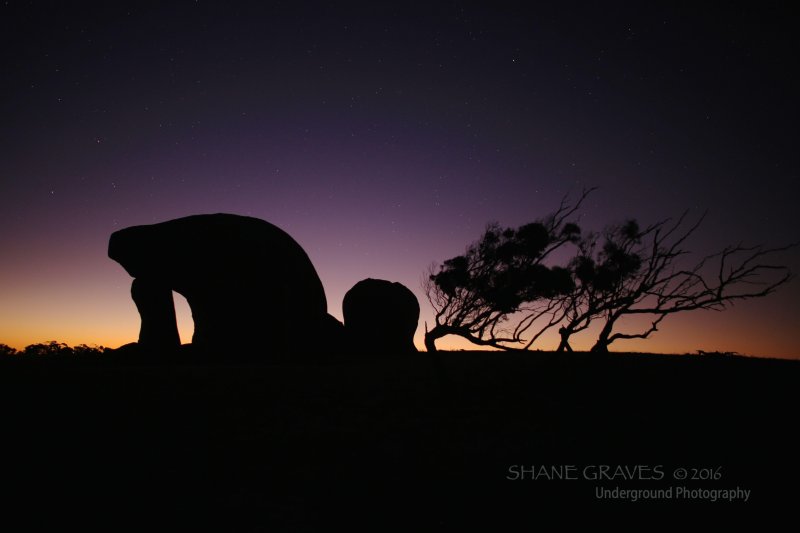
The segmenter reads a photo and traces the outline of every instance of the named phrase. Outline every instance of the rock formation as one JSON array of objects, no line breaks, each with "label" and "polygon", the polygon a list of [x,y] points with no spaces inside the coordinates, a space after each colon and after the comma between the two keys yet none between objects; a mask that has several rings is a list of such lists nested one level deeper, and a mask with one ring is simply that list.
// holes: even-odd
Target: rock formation
[{"label": "rock formation", "polygon": [[155,224],[127,228],[111,234],[108,256],[121,264],[134,279],[132,295],[142,319],[139,343],[150,348],[173,348],[179,344],[171,291],[175,291],[186,298],[191,309],[195,327],[193,343],[196,347],[213,350],[234,348],[249,349],[266,347],[272,353],[297,351],[308,345],[309,336],[317,329],[332,330],[323,286],[308,256],[296,241],[281,229],[261,219],[228,214],[213,214],[192,216]]},{"label": "rock formation", "polygon": [[176,320],[172,290],[169,286],[155,281],[150,281],[146,278],[135,278],[131,287],[131,296],[137,306],[141,319],[141,324],[139,338],[139,345],[170,349],[180,347],[180,339]]},{"label": "rock formation", "polygon": [[377,279],[365,279],[353,286],[345,295],[343,305],[344,325],[351,343],[351,349],[358,353],[387,353],[396,354],[413,353],[417,351],[413,343],[414,334],[417,328],[420,312],[420,307],[416,297],[409,289],[400,283]]}]

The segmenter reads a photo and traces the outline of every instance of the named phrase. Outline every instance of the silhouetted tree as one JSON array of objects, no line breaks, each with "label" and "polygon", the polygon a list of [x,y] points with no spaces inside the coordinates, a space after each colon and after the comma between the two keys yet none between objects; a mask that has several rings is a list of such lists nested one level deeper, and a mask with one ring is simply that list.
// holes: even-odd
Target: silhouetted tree
[{"label": "silhouetted tree", "polygon": [[0,357],[5,356],[9,356],[18,354],[17,350],[5,344],[0,343]]},{"label": "silhouetted tree", "polygon": [[569,268],[573,278],[573,291],[561,298],[559,302],[562,325],[559,330],[560,342],[557,351],[572,351],[569,341],[571,336],[588,328],[594,320],[621,305],[622,289],[641,268],[642,260],[639,248],[643,238],[656,229],[652,226],[641,231],[638,223],[633,219],[622,224],[607,228],[602,236],[592,232],[579,241],[579,253],[570,261]]},{"label": "silhouetted tree", "polygon": [[46,341],[48,342],[27,345],[21,353],[26,356],[54,356],[73,355],[73,350],[67,344],[54,341]]},{"label": "silhouetted tree", "polygon": [[[558,250],[570,243],[577,243],[580,237],[580,227],[570,220],[591,190],[585,190],[573,206],[564,198],[555,212],[540,220],[512,229],[490,224],[480,239],[468,247],[465,254],[447,260],[440,267],[432,266],[423,281],[423,287],[435,312],[435,326],[428,330],[426,325],[425,344],[428,351],[436,351],[435,340],[448,335],[460,336],[477,345],[490,346],[507,350],[529,348],[539,335],[559,322],[560,318],[553,314],[560,306],[560,297],[572,293],[574,288],[571,274],[566,268],[544,264]],[[529,339],[523,338],[532,325],[542,318],[546,318],[546,324],[538,334]]]},{"label": "silhouetted tree", "polygon": [[[767,248],[763,246],[748,247],[739,245],[725,247],[721,252],[704,257],[692,266],[686,267],[684,257],[691,253],[683,247],[686,241],[702,223],[703,216],[690,226],[686,224],[686,213],[676,221],[665,220],[642,229],[635,220],[610,228],[601,236],[594,234],[585,237],[579,245],[580,253],[570,263],[574,284],[573,292],[561,300],[564,323],[561,330],[562,340],[559,350],[569,349],[568,339],[572,334],[586,329],[593,320],[601,320],[603,325],[592,351],[606,352],[609,345],[618,340],[649,337],[670,314],[701,309],[722,310],[741,300],[766,296],[790,280],[793,276],[787,267],[767,262],[777,253],[792,247]],[[622,318],[637,315],[651,317],[649,326],[639,331],[624,333],[615,330]]]},{"label": "silhouetted tree", "polygon": [[34,357],[49,356],[74,356],[101,355],[105,353],[106,348],[102,346],[89,346],[85,344],[81,344],[71,347],[65,343],[61,343],[56,341],[47,341],[47,342],[28,345],[20,352],[16,352],[17,354]]},{"label": "silhouetted tree", "polygon": [[80,344],[72,347],[72,353],[77,356],[87,356],[102,355],[106,352],[106,348],[99,345],[95,345],[89,346],[85,344]]}]

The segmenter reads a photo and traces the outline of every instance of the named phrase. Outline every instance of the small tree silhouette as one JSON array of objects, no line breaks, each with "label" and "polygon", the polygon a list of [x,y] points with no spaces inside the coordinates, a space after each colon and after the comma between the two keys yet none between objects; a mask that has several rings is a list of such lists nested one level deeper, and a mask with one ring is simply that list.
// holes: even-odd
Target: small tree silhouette
[{"label": "small tree silhouette", "polygon": [[37,357],[46,356],[56,356],[73,355],[73,349],[66,344],[55,341],[48,341],[43,343],[32,344],[25,347],[21,353],[26,356],[33,356]]},{"label": "small tree silhouette", "polygon": [[17,350],[5,344],[0,343],[0,357],[5,356],[12,356],[18,354]]},{"label": "small tree silhouette", "polygon": [[98,345],[94,345],[90,346],[85,344],[80,344],[73,347],[72,351],[75,356],[88,356],[101,355],[106,352],[106,347]]},{"label": "small tree silhouette", "polygon": [[28,345],[20,352],[15,353],[26,356],[36,357],[47,356],[76,356],[101,355],[106,352],[106,348],[98,345],[89,346],[85,344],[81,344],[71,347],[65,343],[61,343],[56,341],[47,341],[47,342]]}]

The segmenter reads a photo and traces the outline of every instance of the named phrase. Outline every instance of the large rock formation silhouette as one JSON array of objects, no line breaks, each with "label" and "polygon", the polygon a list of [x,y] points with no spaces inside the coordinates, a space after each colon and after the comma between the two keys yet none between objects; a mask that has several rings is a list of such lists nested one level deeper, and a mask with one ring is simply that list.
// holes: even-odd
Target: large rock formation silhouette
[{"label": "large rock formation silhouette", "polygon": [[351,349],[358,353],[375,353],[405,354],[417,352],[413,342],[414,334],[417,328],[420,312],[420,307],[416,296],[402,284],[385,280],[368,278],[357,283],[346,293],[343,303],[344,325],[351,343]]},{"label": "large rock formation silhouette", "polygon": [[266,347],[273,353],[294,352],[308,346],[309,332],[320,332],[321,337],[341,334],[340,323],[328,315],[326,299],[322,283],[307,254],[295,240],[280,228],[260,219],[229,214],[208,214],[191,216],[160,223],[126,228],[111,234],[108,254],[133,277],[132,296],[141,315],[140,344],[149,348],[170,349],[179,345],[172,290],[186,297],[191,309],[195,327],[192,343],[197,347],[214,350],[220,349]]}]

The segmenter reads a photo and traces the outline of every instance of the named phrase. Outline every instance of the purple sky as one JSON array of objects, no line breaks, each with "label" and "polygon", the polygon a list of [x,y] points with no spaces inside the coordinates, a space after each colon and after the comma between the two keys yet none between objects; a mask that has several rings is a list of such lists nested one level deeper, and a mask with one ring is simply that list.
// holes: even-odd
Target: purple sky
[{"label": "purple sky", "polygon": [[[581,218],[588,230],[635,216],[648,223],[689,209],[710,214],[690,247],[702,255],[737,242],[777,244],[797,241],[798,105],[797,45],[788,13],[752,8],[707,12],[660,7],[567,6],[536,9],[515,4],[444,3],[436,7],[286,4],[275,7],[202,1],[96,6],[85,3],[7,2],[0,6],[1,91],[0,110],[0,341],[17,347],[46,340],[116,345],[135,340],[139,320],[128,294],[130,277],[106,256],[107,237],[116,229],[198,213],[228,212],[261,217],[285,229],[307,250],[325,285],[331,313],[340,318],[343,293],[361,278],[376,277],[405,283],[420,297],[425,321],[432,315],[418,283],[427,266],[461,253],[490,220],[515,226],[548,214],[565,194],[598,185]],[[726,313],[701,313],[670,319],[652,339],[612,347],[653,351],[729,350],[762,355],[799,356],[800,283],[795,282],[767,300],[743,303]],[[192,334],[184,303],[178,302],[184,341]],[[796,250],[782,258],[794,271],[800,270],[800,255]],[[592,337],[575,338],[578,349],[592,345]]]}]

